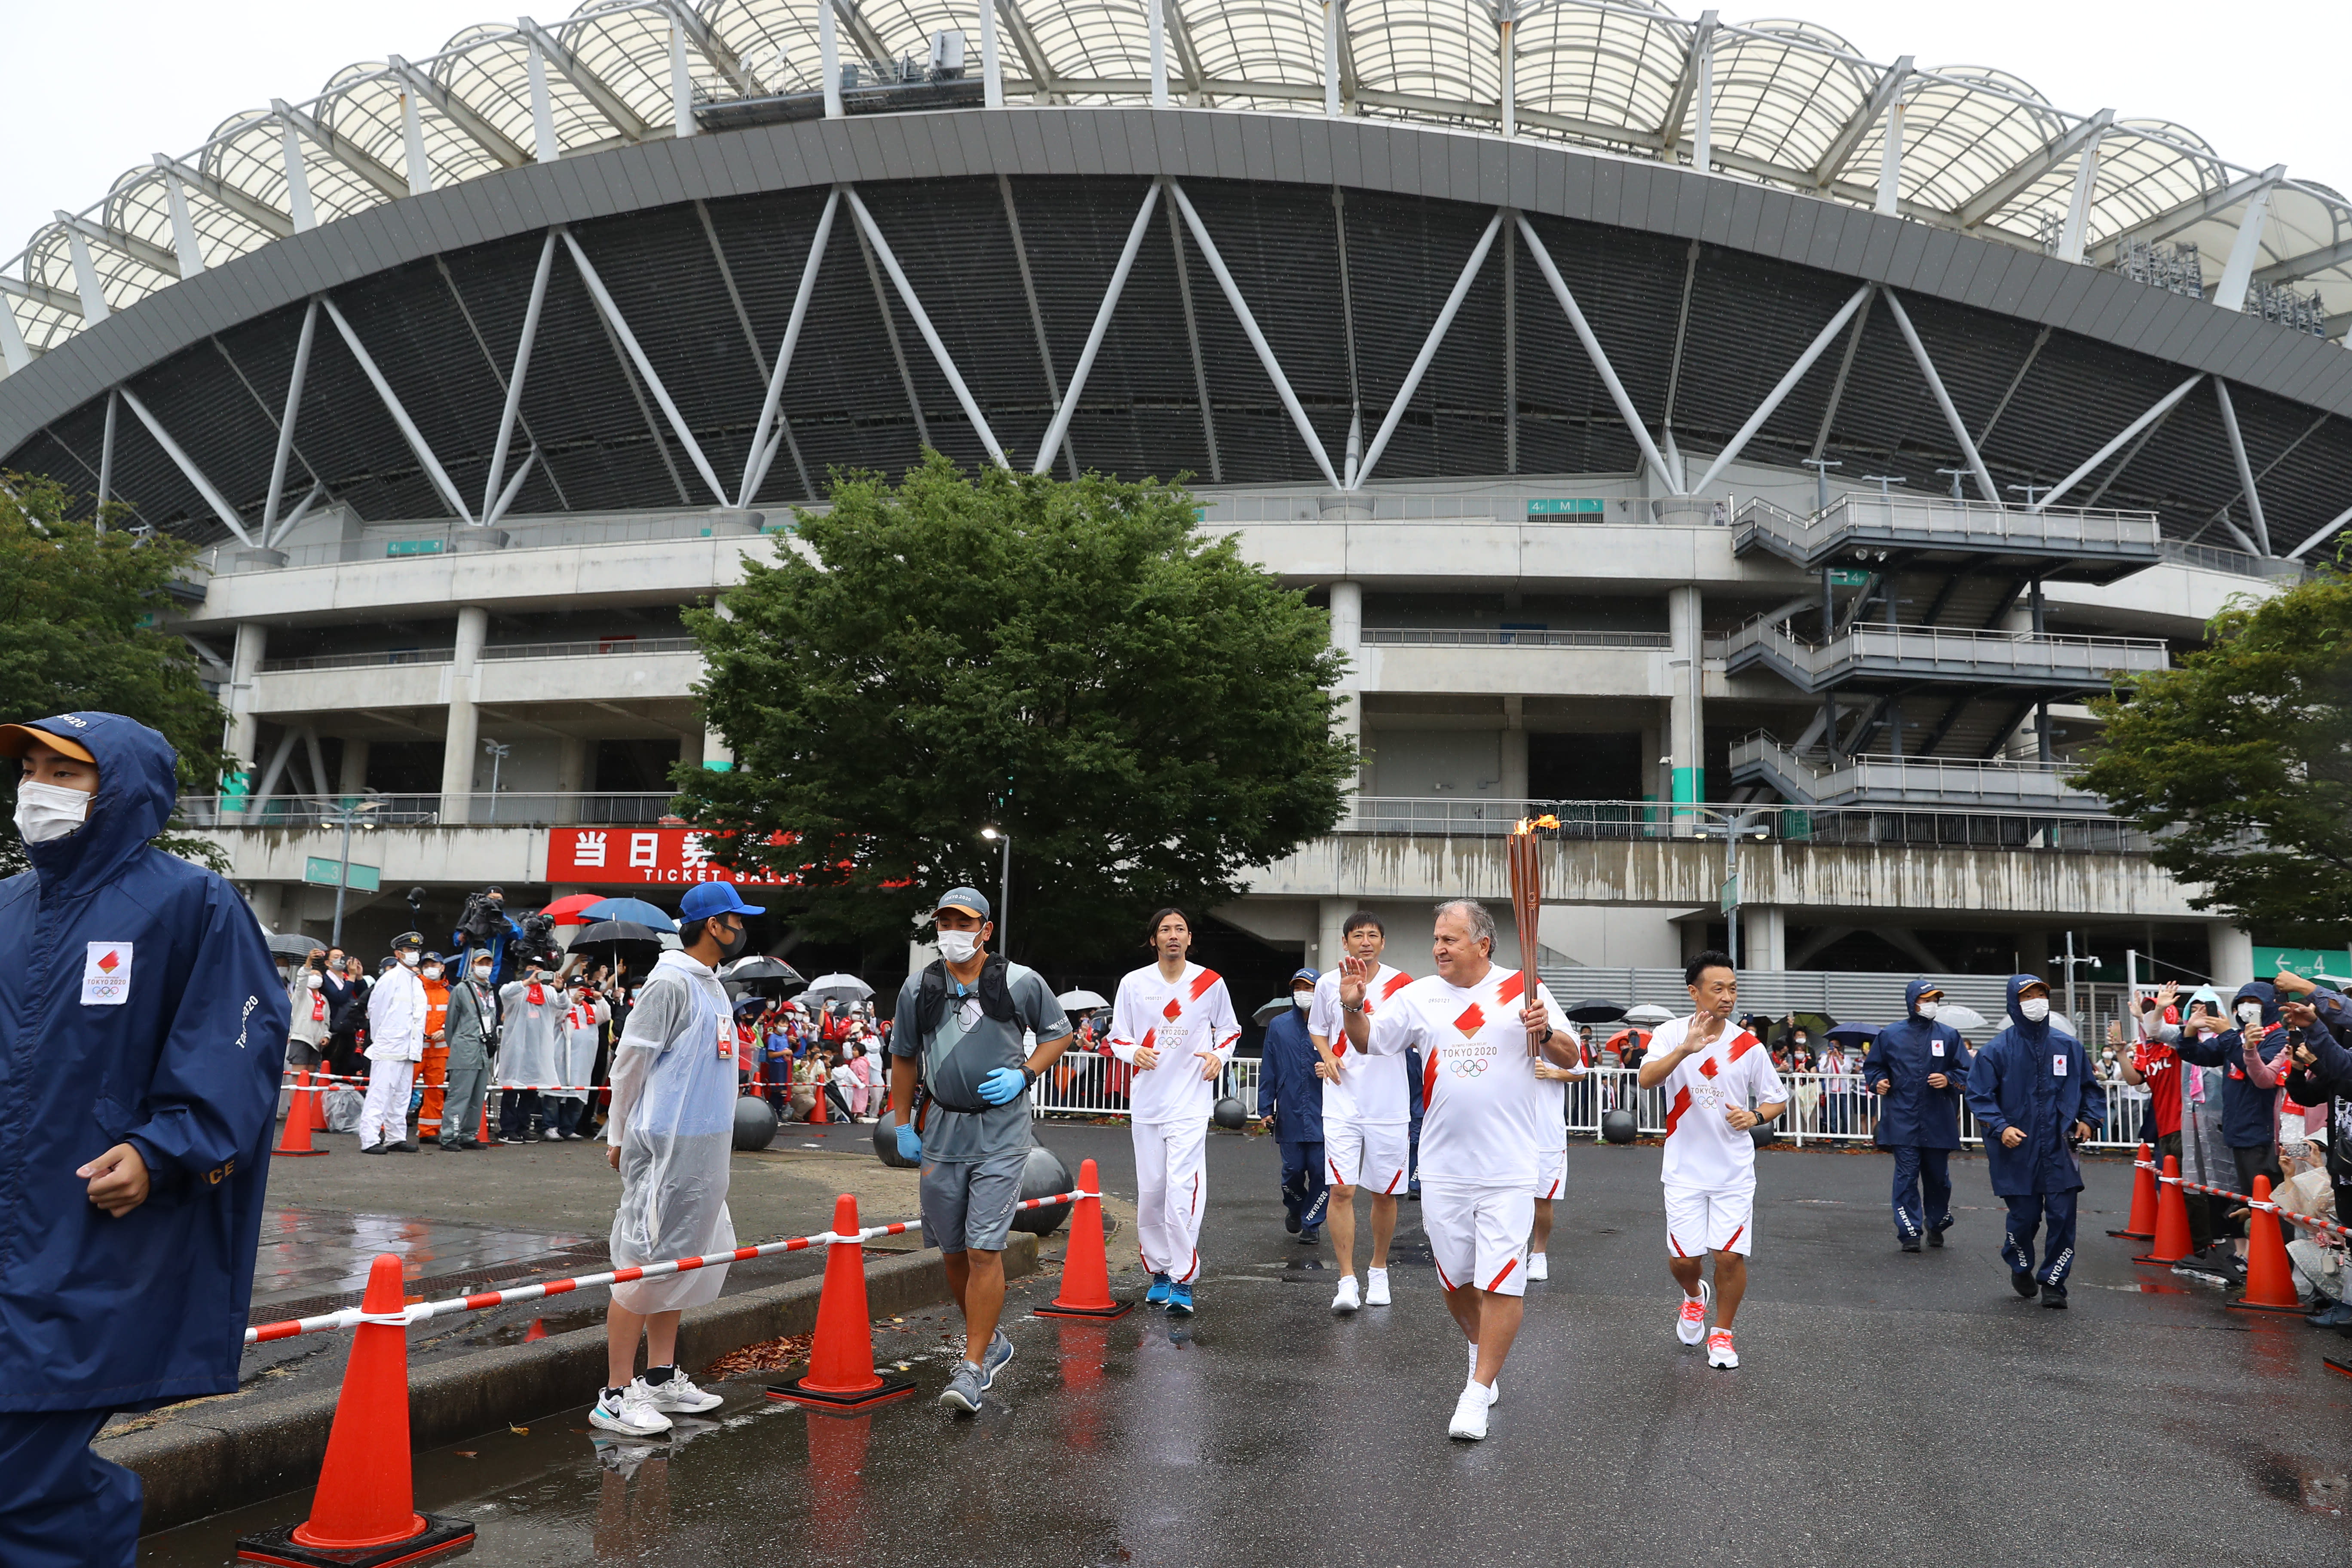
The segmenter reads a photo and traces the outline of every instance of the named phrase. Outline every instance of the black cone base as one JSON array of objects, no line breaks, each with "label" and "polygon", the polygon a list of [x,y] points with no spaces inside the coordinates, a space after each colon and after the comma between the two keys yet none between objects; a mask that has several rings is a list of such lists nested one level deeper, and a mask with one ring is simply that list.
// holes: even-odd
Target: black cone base
[{"label": "black cone base", "polygon": [[2352,1376],[2352,1364],[2331,1357],[2324,1359],[2324,1365],[2331,1370],[2347,1376]]},{"label": "black cone base", "polygon": [[352,1550],[329,1550],[301,1544],[293,1540],[293,1525],[239,1538],[236,1545],[238,1561],[287,1565],[290,1568],[388,1568],[467,1551],[474,1545],[476,1531],[473,1523],[449,1517],[425,1514],[425,1531],[404,1541]]},{"label": "black cone base", "polygon": [[2109,1230],[2105,1234],[2114,1238],[2143,1240],[2152,1241],[2154,1237],[2153,1233],[2143,1233],[2127,1230]]},{"label": "black cone base", "polygon": [[1057,1318],[1103,1320],[1116,1319],[1131,1310],[1134,1303],[1115,1301],[1107,1307],[1096,1308],[1065,1307],[1050,1304],[1031,1309],[1033,1315]]},{"label": "black cone base", "polygon": [[795,1378],[780,1384],[767,1386],[767,1398],[819,1408],[837,1410],[863,1408],[909,1395],[916,1390],[912,1378],[885,1373],[879,1387],[848,1394],[816,1391],[804,1388],[805,1378]]}]

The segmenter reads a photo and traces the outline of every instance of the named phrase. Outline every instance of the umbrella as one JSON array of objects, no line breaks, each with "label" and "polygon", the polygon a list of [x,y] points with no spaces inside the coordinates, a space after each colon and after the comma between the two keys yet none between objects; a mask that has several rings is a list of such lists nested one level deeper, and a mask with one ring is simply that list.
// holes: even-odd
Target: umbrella
[{"label": "umbrella", "polygon": [[1779,1026],[1776,1036],[1784,1035],[1797,1028],[1804,1029],[1810,1037],[1809,1043],[1817,1043],[1837,1026],[1837,1020],[1824,1012],[1796,1012],[1786,1016]]},{"label": "umbrella", "polygon": [[646,927],[651,931],[676,931],[677,928],[674,919],[657,907],[640,900],[623,898],[599,900],[579,911],[588,920],[594,921],[626,921]]},{"label": "umbrella", "polygon": [[1588,999],[1565,1009],[1565,1016],[1571,1021],[1580,1023],[1602,1023],[1617,1021],[1627,1017],[1626,1010],[1620,1005],[1602,999]]},{"label": "umbrella", "polygon": [[571,952],[606,962],[624,957],[642,968],[651,966],[661,949],[659,933],[642,925],[625,921],[604,921],[583,927],[571,944]]},{"label": "umbrella", "polygon": [[781,996],[787,990],[805,986],[806,980],[786,962],[770,956],[756,955],[740,959],[721,972],[723,979],[762,995]]},{"label": "umbrella", "polygon": [[541,911],[551,917],[557,925],[578,925],[586,923],[593,918],[583,912],[597,904],[608,901],[604,895],[582,893],[564,896],[546,905]]},{"label": "umbrella", "polygon": [[835,973],[819,976],[809,984],[802,999],[830,1000],[854,1002],[863,1001],[872,996],[874,988],[856,976],[845,973]]},{"label": "umbrella", "polygon": [[1675,1016],[1668,1008],[1650,1003],[1626,1010],[1622,1016],[1624,1021],[1646,1027],[1654,1027],[1671,1020]]},{"label": "umbrella", "polygon": [[1963,1032],[1986,1029],[1989,1022],[1978,1012],[1962,1005],[1945,1001],[1939,1006],[1936,1022],[1948,1025],[1957,1030]]},{"label": "umbrella", "polygon": [[1066,1013],[1098,1010],[1108,1007],[1110,1004],[1097,994],[1081,989],[1061,994],[1056,999]]},{"label": "umbrella", "polygon": [[289,956],[298,960],[307,959],[313,951],[322,951],[328,944],[299,933],[282,933],[270,936],[267,944],[271,953]]},{"label": "umbrella", "polygon": [[1879,1031],[1880,1026],[1858,1022],[1837,1025],[1829,1030],[1826,1037],[1840,1044],[1866,1046],[1873,1041]]},{"label": "umbrella", "polygon": [[1293,1004],[1289,996],[1286,995],[1271,999],[1259,1006],[1252,1015],[1253,1022],[1261,1026],[1267,1025],[1274,1018],[1292,1008]]}]

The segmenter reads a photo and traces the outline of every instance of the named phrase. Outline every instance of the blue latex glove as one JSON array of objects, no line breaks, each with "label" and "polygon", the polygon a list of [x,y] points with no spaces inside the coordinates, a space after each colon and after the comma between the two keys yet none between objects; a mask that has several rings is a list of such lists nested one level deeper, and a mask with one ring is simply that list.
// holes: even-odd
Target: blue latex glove
[{"label": "blue latex glove", "polygon": [[1023,1068],[1001,1067],[988,1073],[978,1085],[981,1097],[990,1106],[999,1106],[1009,1102],[1024,1092],[1028,1085]]},{"label": "blue latex glove", "polygon": [[919,1135],[911,1125],[901,1122],[896,1129],[897,1152],[901,1159],[919,1162],[922,1154],[922,1144]]}]

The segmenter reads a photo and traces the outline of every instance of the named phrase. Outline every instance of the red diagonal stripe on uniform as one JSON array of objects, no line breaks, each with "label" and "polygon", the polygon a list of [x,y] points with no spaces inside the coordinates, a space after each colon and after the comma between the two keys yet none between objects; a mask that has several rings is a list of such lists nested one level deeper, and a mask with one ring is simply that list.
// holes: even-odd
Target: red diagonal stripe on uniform
[{"label": "red diagonal stripe on uniform", "polygon": [[1412,977],[1401,972],[1392,976],[1381,991],[1381,995],[1383,1000],[1394,995],[1398,991],[1412,983]]},{"label": "red diagonal stripe on uniform", "polygon": [[1218,983],[1221,977],[1216,972],[1202,969],[1191,986],[1191,997],[1195,1000],[1202,998],[1209,988]]},{"label": "red diagonal stripe on uniform", "polygon": [[1523,994],[1525,987],[1524,972],[1516,972],[1501,983],[1497,989],[1496,997],[1498,1004],[1507,1005],[1517,1000]]},{"label": "red diagonal stripe on uniform", "polygon": [[1506,1264],[1505,1268],[1484,1288],[1490,1293],[1496,1290],[1518,1265],[1518,1260],[1515,1258]]},{"label": "red diagonal stripe on uniform", "polygon": [[1156,1028],[1149,1030],[1137,1046],[1138,1050],[1150,1048],[1156,1037]]},{"label": "red diagonal stripe on uniform", "polygon": [[1677,1090],[1675,1098],[1669,1110],[1665,1123],[1666,1136],[1673,1137],[1681,1118],[1691,1106],[1691,1095],[1688,1087],[1685,1086]]},{"label": "red diagonal stripe on uniform", "polygon": [[1163,1010],[1163,1016],[1170,1021],[1173,1021],[1181,1016],[1182,1009],[1181,1004],[1171,996]]},{"label": "red diagonal stripe on uniform", "polygon": [[1759,1043],[1752,1034],[1743,1030],[1734,1042],[1728,1053],[1728,1060],[1736,1063],[1744,1053],[1757,1047]]},{"label": "red diagonal stripe on uniform", "polygon": [[1424,1058],[1423,1089],[1425,1116],[1429,1108],[1431,1100],[1433,1095],[1438,1066],[1437,1050],[1433,1046]]},{"label": "red diagonal stripe on uniform", "polygon": [[1745,1223],[1737,1228],[1724,1243],[1722,1250],[1728,1251],[1737,1242],[1745,1230]]}]

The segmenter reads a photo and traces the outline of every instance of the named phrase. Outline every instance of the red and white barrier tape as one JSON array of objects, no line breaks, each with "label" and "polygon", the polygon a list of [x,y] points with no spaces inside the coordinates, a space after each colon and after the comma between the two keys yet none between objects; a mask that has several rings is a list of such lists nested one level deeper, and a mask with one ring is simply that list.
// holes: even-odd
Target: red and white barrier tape
[{"label": "red and white barrier tape", "polygon": [[[329,1075],[313,1073],[309,1083],[281,1083],[281,1089],[290,1092],[320,1092],[335,1084],[365,1085],[371,1081],[368,1077],[360,1075]],[[516,1090],[596,1092],[608,1089],[609,1085],[507,1084],[493,1081],[485,1087],[496,1090]],[[446,1083],[412,1081],[412,1089],[446,1089]]]},{"label": "red and white barrier tape", "polygon": [[[246,1344],[289,1339],[305,1334],[349,1329],[364,1322],[404,1327],[460,1312],[485,1310],[590,1289],[656,1278],[704,1268],[838,1243],[860,1244],[878,1237],[901,1235],[919,1227],[919,1219],[866,1227],[854,1234],[823,1233],[734,1249],[729,1252],[639,1266],[505,1290],[483,1292],[438,1301],[408,1303],[400,1314],[369,1314],[357,1308],[247,1328]],[[1016,1209],[1028,1210],[1102,1196],[1101,1193],[1076,1189],[1019,1202]]]},{"label": "red and white barrier tape", "polygon": [[2319,1217],[2285,1210],[2274,1201],[2259,1201],[2247,1194],[2240,1194],[2226,1188],[2200,1184],[2180,1176],[2165,1176],[2159,1173],[2158,1180],[2177,1184],[2186,1190],[2232,1200],[2245,1205],[2274,1214],[2281,1219],[2305,1228],[2327,1231],[2341,1237],[2352,1237],[2352,1227]]}]

